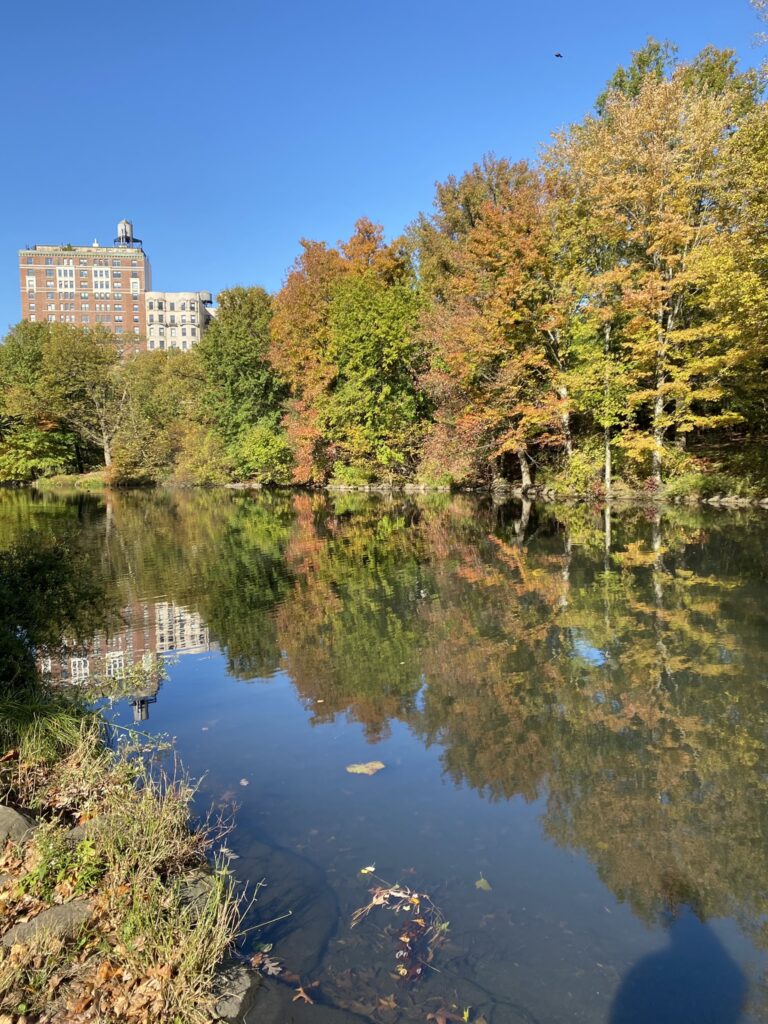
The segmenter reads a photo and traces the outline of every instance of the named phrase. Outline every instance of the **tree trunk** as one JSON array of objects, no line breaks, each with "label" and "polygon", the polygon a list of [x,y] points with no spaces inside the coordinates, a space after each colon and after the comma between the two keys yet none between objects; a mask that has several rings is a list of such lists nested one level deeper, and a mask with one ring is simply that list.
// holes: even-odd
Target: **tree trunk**
[{"label": "tree trunk", "polygon": [[81,449],[79,442],[75,439],[74,446],[74,452],[77,472],[81,474],[84,472],[84,467]]},{"label": "tree trunk", "polygon": [[[664,412],[664,399],[662,394],[658,393],[654,403],[653,424],[653,435],[654,445],[652,455],[652,476],[657,485],[660,486],[662,481],[662,458],[664,435],[664,428],[661,422]],[[663,382],[662,378],[657,385],[658,388]]]},{"label": "tree trunk", "polygon": [[111,453],[111,448],[109,438],[105,435],[103,435],[103,452],[105,467],[110,468],[112,460]]},{"label": "tree trunk", "polygon": [[532,480],[529,461],[525,451],[518,451],[518,457],[521,471],[522,487],[524,492],[532,487]]},{"label": "tree trunk", "polygon": [[611,436],[610,427],[604,428],[604,482],[606,498],[609,502],[612,494],[612,463]]},{"label": "tree trunk", "polygon": [[573,449],[572,437],[570,425],[570,412],[567,405],[568,397],[568,389],[564,386],[560,386],[557,390],[558,397],[564,402],[564,409],[560,416],[563,428],[566,451],[569,461],[572,455]]}]

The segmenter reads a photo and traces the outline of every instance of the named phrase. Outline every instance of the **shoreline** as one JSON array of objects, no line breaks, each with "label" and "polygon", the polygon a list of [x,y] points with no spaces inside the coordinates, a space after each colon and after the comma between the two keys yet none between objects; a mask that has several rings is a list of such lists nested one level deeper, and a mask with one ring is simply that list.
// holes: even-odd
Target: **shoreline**
[{"label": "shoreline", "polygon": [[166,482],[157,484],[111,485],[94,474],[80,474],[50,483],[43,478],[34,481],[1,485],[7,490],[30,489],[43,494],[72,491],[95,494],[112,491],[121,492],[136,490],[225,490],[237,492],[356,494],[386,497],[399,496],[470,494],[500,502],[508,500],[572,504],[591,504],[601,506],[658,506],[669,505],[695,507],[705,506],[728,509],[751,508],[768,510],[768,495],[754,497],[727,493],[705,496],[695,495],[673,495],[623,488],[609,496],[602,494],[587,494],[576,491],[563,492],[549,485],[534,485],[526,489],[514,484],[495,482],[491,485],[465,486],[432,485],[407,482],[400,484],[375,483],[360,485],[334,484],[311,486],[298,484],[266,485],[256,481],[234,481],[222,484],[183,484]]}]

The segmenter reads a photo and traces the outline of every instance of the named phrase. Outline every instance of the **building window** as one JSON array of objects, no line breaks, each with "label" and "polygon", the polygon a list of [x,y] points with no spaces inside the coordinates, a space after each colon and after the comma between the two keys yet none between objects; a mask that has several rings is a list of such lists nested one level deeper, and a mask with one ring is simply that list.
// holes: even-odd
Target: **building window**
[{"label": "building window", "polygon": [[54,260],[50,257],[46,257],[45,260],[45,264],[48,265],[52,265]]},{"label": "building window", "polygon": [[152,324],[154,323],[154,314],[149,314],[149,323]]},{"label": "building window", "polygon": [[71,677],[73,681],[87,678],[89,675],[89,663],[87,657],[78,658],[72,657],[70,660],[70,665]]},{"label": "building window", "polygon": [[122,326],[116,326],[115,331],[116,334],[122,334],[123,330]]},{"label": "building window", "polygon": [[133,279],[137,279],[139,275],[138,272],[139,271],[131,271],[131,278]]},{"label": "building window", "polygon": [[187,333],[187,331],[186,327],[182,327],[181,330],[182,337],[186,337]]},{"label": "building window", "polygon": [[27,259],[27,264],[32,264],[33,262],[33,258],[28,256]]},{"label": "building window", "polygon": [[36,321],[36,314],[32,313],[31,313],[29,318],[32,322]]},{"label": "building window", "polygon": [[30,310],[34,310],[36,307],[36,303],[34,302],[30,302],[29,304],[29,308]]},{"label": "building window", "polygon": [[115,322],[121,322],[124,320],[123,319],[122,315],[115,315]]},{"label": "building window", "polygon": [[133,312],[139,313],[139,306],[135,304],[133,306]]},{"label": "building window", "polygon": [[139,317],[137,316],[133,316],[133,322],[135,323],[139,323]]},{"label": "building window", "polygon": [[88,314],[86,314],[81,316],[82,324],[86,324],[90,323],[90,318]]},{"label": "building window", "polygon": [[149,300],[148,304],[148,308],[151,310],[155,309],[154,308],[154,302],[153,300]]},{"label": "building window", "polygon": [[176,323],[176,319],[175,314],[170,316],[170,323],[173,325],[177,324]]},{"label": "building window", "polygon": [[138,327],[134,327],[134,334],[138,334],[140,333],[140,329]]},{"label": "building window", "polygon": [[195,327],[191,327],[190,332],[191,336],[194,337],[195,337],[197,332]]},{"label": "building window", "polygon": [[51,314],[49,314],[47,318],[48,322],[54,322],[55,320],[55,315]]},{"label": "building window", "polygon": [[175,309],[175,304],[174,302],[170,302],[169,305],[169,309],[170,311],[174,311]]},{"label": "building window", "polygon": [[138,262],[137,259],[132,259],[131,262],[131,266],[138,266]]},{"label": "building window", "polygon": [[45,271],[46,277],[47,278],[51,278],[54,276],[54,272],[52,269],[48,269]]},{"label": "building window", "polygon": [[121,311],[122,313],[122,308],[123,308],[121,304],[115,304],[114,309],[117,311]]},{"label": "building window", "polygon": [[170,333],[171,337],[175,338],[176,336],[176,330],[175,328],[171,328]]},{"label": "building window", "polygon": [[159,329],[159,334],[161,337],[164,336],[165,332],[165,330],[163,326],[160,326]]},{"label": "building window", "polygon": [[163,300],[158,300],[158,302],[157,306],[158,310],[163,310],[164,308],[164,304]]}]

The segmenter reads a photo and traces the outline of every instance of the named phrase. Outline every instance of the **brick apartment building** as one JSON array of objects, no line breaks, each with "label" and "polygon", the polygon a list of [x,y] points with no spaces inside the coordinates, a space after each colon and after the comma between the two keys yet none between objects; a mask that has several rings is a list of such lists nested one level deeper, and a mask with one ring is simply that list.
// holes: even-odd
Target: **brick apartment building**
[{"label": "brick apartment building", "polygon": [[118,226],[118,235],[112,246],[100,246],[96,240],[91,246],[58,245],[36,245],[19,251],[19,260],[22,318],[29,321],[66,323],[82,326],[102,325],[116,334],[144,338],[146,330],[145,294],[152,286],[150,263],[140,240],[134,237],[132,223],[123,219]]},{"label": "brick apartment building", "polygon": [[140,239],[135,238],[131,221],[123,220],[118,224],[117,236],[112,246],[100,246],[96,240],[91,246],[58,245],[35,245],[19,250],[19,265],[22,319],[35,322],[64,323],[89,327],[100,325],[113,332],[128,350],[191,348],[200,338],[214,311],[210,309],[212,298],[210,292],[153,292],[151,266]]}]

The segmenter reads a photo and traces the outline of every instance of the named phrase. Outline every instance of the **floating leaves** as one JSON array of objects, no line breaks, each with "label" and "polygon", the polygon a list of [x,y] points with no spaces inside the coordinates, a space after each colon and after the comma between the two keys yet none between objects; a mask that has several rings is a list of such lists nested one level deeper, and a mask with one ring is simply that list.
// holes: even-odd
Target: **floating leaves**
[{"label": "floating leaves", "polygon": [[366,763],[354,763],[346,766],[346,772],[353,774],[367,775],[372,776],[386,767],[384,763],[380,761],[371,761]]},{"label": "floating leaves", "polygon": [[414,891],[403,885],[376,886],[369,890],[371,897],[368,903],[354,911],[350,927],[354,927],[374,909],[379,907],[407,915],[408,919],[398,927],[394,977],[406,980],[413,980],[420,977],[433,958],[436,947],[444,941],[449,925],[427,894]]},{"label": "floating leaves", "polygon": [[492,887],[490,883],[484,877],[481,872],[479,879],[475,881],[475,887],[479,890],[483,891],[488,892],[492,891]]},{"label": "floating leaves", "polygon": [[241,778],[239,782],[240,786],[241,786],[245,787],[249,785],[249,780],[245,778]]},{"label": "floating leaves", "polygon": [[375,863],[361,868],[359,873],[362,875],[374,874],[375,870]]}]

